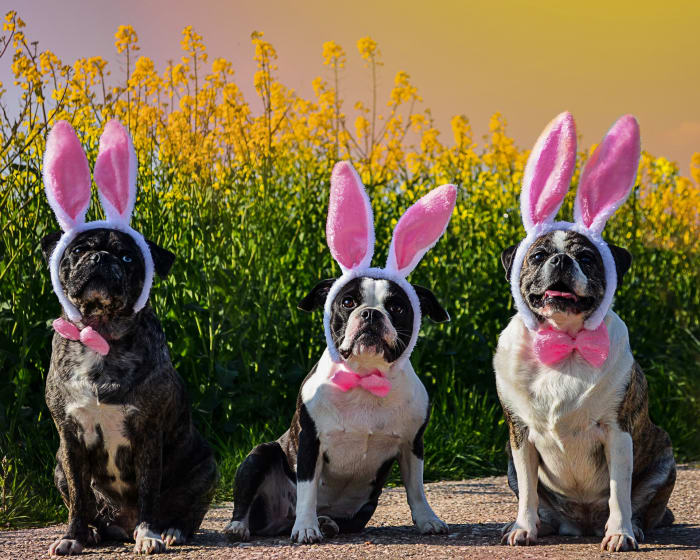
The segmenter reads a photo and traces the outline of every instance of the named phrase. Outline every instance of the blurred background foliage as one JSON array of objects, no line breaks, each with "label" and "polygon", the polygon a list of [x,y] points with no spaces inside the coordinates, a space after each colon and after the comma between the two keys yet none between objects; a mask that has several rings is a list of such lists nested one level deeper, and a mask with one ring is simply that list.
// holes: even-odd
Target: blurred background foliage
[{"label": "blurred background foliage", "polygon": [[[255,443],[276,438],[288,427],[300,382],[325,347],[320,314],[310,316],[297,311],[296,304],[318,280],[338,274],[324,240],[329,173],[337,159],[350,159],[358,169],[374,203],[377,237],[377,262],[385,258],[395,220],[412,202],[435,186],[449,181],[461,187],[449,231],[412,275],[411,281],[433,288],[453,319],[440,327],[426,322],[412,360],[433,401],[433,417],[426,436],[426,480],[468,477],[504,472],[506,431],[496,396],[491,361],[497,338],[514,311],[499,260],[501,250],[524,237],[517,198],[528,152],[515,146],[501,114],[492,115],[489,135],[475,140],[465,115],[454,116],[449,134],[440,134],[409,75],[399,70],[387,99],[379,99],[378,74],[383,71],[379,46],[368,36],[357,41],[357,54],[367,67],[369,99],[351,103],[338,95],[348,54],[333,41],[323,44],[324,78],[313,79],[315,96],[305,100],[276,79],[276,51],[260,32],[252,33],[257,69],[254,79],[258,99],[244,100],[227,59],[209,60],[203,39],[190,27],[183,29],[180,58],[160,71],[140,51],[136,32],[129,26],[119,27],[114,41],[127,75],[115,78],[102,57],[87,57],[68,65],[24,35],[20,15],[8,12],[0,39],[0,62],[13,65],[14,84],[0,84],[0,232],[0,527],[55,521],[66,514],[51,480],[58,439],[42,395],[51,349],[51,322],[60,312],[39,247],[40,237],[58,228],[42,190],[41,165],[47,132],[56,120],[67,119],[77,131],[93,166],[102,127],[111,117],[121,119],[131,130],[139,161],[138,194],[133,227],[178,255],[171,276],[154,284],[151,301],[165,328],[175,366],[187,383],[198,426],[216,449],[223,475],[219,498],[230,497],[234,469]],[[605,229],[610,241],[628,248],[636,259],[617,297],[615,308],[628,325],[635,356],[649,377],[651,417],[670,432],[679,460],[700,458],[698,433],[700,367],[698,269],[700,153],[694,154],[691,179],[681,176],[676,164],[644,152],[634,193]],[[571,192],[560,214],[566,220],[572,216]],[[9,97],[20,100],[16,114],[8,109]],[[93,204],[87,219],[99,219],[99,206]],[[579,168],[590,152],[580,152]]]}]

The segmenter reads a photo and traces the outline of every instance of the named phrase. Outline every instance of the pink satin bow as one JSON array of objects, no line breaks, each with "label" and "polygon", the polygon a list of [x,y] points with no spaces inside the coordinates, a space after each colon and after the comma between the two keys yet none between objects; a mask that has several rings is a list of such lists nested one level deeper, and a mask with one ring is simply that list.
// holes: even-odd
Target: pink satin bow
[{"label": "pink satin bow", "polygon": [[585,360],[595,367],[601,367],[608,357],[610,342],[607,327],[603,321],[596,330],[582,330],[574,337],[562,331],[556,330],[551,327],[545,327],[536,332],[533,343],[533,351],[538,360],[545,365],[550,365],[558,362],[570,355],[573,351],[577,351]]},{"label": "pink satin bow", "polygon": [[53,327],[56,332],[63,337],[69,340],[79,341],[86,346],[103,356],[107,355],[110,348],[109,344],[99,333],[89,326],[80,330],[72,323],[62,318],[59,318],[53,321]]},{"label": "pink satin bow", "polygon": [[355,387],[359,387],[379,397],[384,397],[391,391],[391,383],[378,369],[367,375],[362,376],[342,366],[333,376],[331,382],[344,392]]}]

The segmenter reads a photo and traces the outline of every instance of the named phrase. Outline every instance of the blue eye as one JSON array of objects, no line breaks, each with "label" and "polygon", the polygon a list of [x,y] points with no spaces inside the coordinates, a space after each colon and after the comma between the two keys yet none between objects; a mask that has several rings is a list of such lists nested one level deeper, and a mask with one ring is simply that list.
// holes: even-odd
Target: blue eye
[{"label": "blue eye", "polygon": [[583,254],[578,257],[578,261],[582,264],[591,264],[593,261],[593,257],[589,254]]},{"label": "blue eye", "polygon": [[532,256],[532,261],[536,263],[540,263],[544,261],[546,255],[543,251],[539,251]]},{"label": "blue eye", "polygon": [[123,261],[127,263],[133,262],[131,257],[127,255],[123,255],[122,258]]},{"label": "blue eye", "polygon": [[77,254],[78,254],[83,250],[79,247],[75,247],[72,251],[72,253]]}]

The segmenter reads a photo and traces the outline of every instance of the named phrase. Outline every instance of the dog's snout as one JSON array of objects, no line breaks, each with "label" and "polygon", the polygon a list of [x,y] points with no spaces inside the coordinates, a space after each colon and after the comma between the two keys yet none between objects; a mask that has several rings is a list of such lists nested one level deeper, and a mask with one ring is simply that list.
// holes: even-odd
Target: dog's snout
[{"label": "dog's snout", "polygon": [[364,321],[370,324],[374,322],[378,319],[378,311],[374,309],[368,308],[362,311],[360,315]]},{"label": "dog's snout", "polygon": [[551,257],[548,262],[548,267],[554,269],[563,270],[567,268],[571,265],[571,257],[563,253],[559,253],[561,254],[556,254]]}]

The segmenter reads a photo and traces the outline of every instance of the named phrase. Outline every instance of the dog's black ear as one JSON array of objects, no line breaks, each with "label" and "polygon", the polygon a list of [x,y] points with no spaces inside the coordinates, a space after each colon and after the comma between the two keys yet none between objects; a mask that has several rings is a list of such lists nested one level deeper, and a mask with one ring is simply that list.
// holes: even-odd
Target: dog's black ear
[{"label": "dog's black ear", "polygon": [[632,255],[625,249],[615,245],[608,243],[608,246],[613,256],[617,274],[617,288],[621,287],[623,276],[630,268],[632,261]]},{"label": "dog's black ear", "polygon": [[174,262],[176,255],[173,253],[161,247],[149,240],[147,240],[148,247],[149,247],[154,265],[154,268],[159,277],[164,278],[167,276]]},{"label": "dog's black ear", "polygon": [[501,253],[501,262],[505,270],[505,277],[508,282],[510,282],[510,276],[512,267],[513,259],[519,244],[510,246]]},{"label": "dog's black ear", "polygon": [[327,297],[331,287],[335,282],[336,278],[331,278],[320,281],[298,304],[298,309],[307,312],[311,312],[316,309],[324,307]]},{"label": "dog's black ear", "polygon": [[446,322],[450,320],[449,314],[447,312],[441,305],[431,290],[415,284],[412,285],[418,296],[422,315],[428,317],[435,322],[439,323]]},{"label": "dog's black ear", "polygon": [[42,254],[47,264],[52,254],[54,249],[61,237],[62,233],[61,231],[55,231],[50,233],[43,237],[40,243],[41,245]]}]

